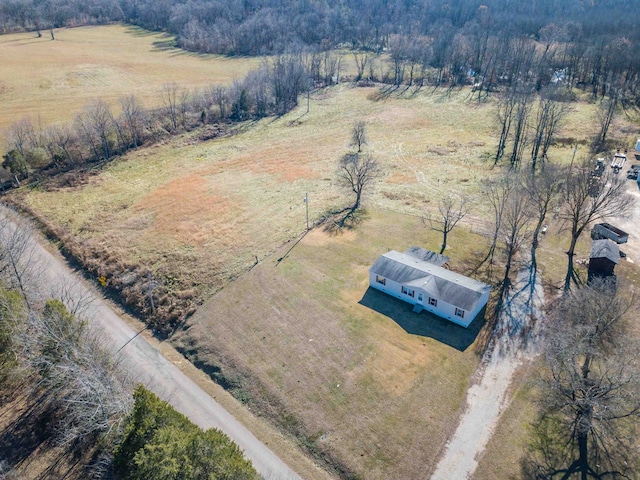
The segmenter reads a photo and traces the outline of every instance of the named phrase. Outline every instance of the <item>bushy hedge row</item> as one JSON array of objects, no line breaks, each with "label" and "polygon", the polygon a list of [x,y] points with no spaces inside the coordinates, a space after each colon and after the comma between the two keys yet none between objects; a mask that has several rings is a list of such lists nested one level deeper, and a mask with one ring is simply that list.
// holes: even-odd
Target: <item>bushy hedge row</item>
[{"label": "bushy hedge row", "polygon": [[116,474],[124,480],[173,479],[188,480],[192,479],[205,480],[229,479],[240,480],[257,480],[259,476],[252,466],[250,461],[244,459],[240,450],[225,434],[215,429],[204,431],[191,422],[167,403],[140,385],[134,393],[135,405],[127,425],[124,441],[116,448],[114,462]]}]

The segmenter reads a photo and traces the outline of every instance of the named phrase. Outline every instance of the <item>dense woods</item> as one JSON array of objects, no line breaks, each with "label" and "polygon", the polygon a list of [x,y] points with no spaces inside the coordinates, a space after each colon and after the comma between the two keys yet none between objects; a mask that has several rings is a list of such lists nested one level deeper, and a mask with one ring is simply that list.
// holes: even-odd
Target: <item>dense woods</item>
[{"label": "dense woods", "polygon": [[640,40],[640,11],[630,0],[516,2],[506,0],[433,2],[370,0],[353,0],[336,3],[305,1],[220,1],[107,0],[88,2],[14,0],[0,4],[0,29],[5,32],[23,29],[39,30],[46,28],[123,21],[149,29],[166,31],[176,36],[178,46],[189,50],[230,55],[263,55],[305,50],[318,52],[339,47],[374,53],[388,52],[392,67],[382,75],[374,71],[366,56],[359,57],[359,77],[365,76],[395,84],[476,84],[480,95],[502,84],[511,85],[523,80],[539,89],[544,85],[560,81],[589,90],[596,96],[614,92],[616,100],[637,103],[640,59],[635,53]]}]

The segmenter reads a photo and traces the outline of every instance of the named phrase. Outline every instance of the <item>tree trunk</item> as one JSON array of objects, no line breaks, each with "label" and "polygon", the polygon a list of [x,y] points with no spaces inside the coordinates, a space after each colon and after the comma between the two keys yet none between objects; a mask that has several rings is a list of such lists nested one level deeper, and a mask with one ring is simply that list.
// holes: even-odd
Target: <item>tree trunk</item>
[{"label": "tree trunk", "polygon": [[443,241],[440,252],[438,253],[443,254],[447,244],[447,232],[446,227],[443,232]]},{"label": "tree trunk", "polygon": [[575,248],[577,241],[578,237],[574,234],[572,234],[571,244],[567,252],[568,258],[568,263],[566,276],[565,278],[564,291],[567,292],[571,289],[571,282],[575,275],[574,270],[574,264],[573,260],[575,253]]}]

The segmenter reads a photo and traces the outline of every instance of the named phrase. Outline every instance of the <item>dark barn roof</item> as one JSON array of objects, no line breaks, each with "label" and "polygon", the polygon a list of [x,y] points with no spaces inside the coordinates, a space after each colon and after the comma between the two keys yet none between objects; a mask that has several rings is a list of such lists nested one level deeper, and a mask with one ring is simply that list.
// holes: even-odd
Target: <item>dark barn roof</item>
[{"label": "dark barn roof", "polygon": [[616,264],[619,262],[620,256],[620,250],[618,244],[612,241],[607,239],[601,240],[594,240],[592,243],[590,259],[605,258]]}]

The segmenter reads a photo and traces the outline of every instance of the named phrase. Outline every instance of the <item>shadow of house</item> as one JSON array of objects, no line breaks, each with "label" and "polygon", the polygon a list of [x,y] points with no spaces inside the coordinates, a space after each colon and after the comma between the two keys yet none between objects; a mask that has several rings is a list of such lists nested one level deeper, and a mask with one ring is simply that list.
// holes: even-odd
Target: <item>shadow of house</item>
[{"label": "shadow of house", "polygon": [[369,270],[369,285],[372,287],[415,306],[414,312],[427,311],[467,328],[489,301],[490,286],[465,276],[441,267],[447,258],[417,247],[413,247],[404,253],[390,251],[380,256]]},{"label": "shadow of house", "polygon": [[432,338],[459,351],[464,351],[474,342],[485,323],[484,308],[466,328],[426,311],[415,313],[412,305],[400,299],[391,296],[370,286],[358,303],[391,319],[395,322],[409,334]]}]

